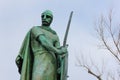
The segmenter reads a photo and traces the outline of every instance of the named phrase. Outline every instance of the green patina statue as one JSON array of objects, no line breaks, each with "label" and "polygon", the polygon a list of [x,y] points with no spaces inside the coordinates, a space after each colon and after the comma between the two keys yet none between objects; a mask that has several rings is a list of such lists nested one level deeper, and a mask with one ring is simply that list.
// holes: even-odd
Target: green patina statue
[{"label": "green patina statue", "polygon": [[20,80],[64,80],[60,78],[61,76],[61,60],[63,60],[59,57],[62,55],[65,55],[67,52],[67,46],[61,47],[60,44],[59,39],[55,31],[50,28],[50,25],[53,19],[53,15],[51,11],[47,10],[43,12],[41,16],[42,20],[42,25],[40,26],[35,26],[30,29],[30,30],[27,34],[22,44],[22,46],[18,55],[16,59],[16,64],[17,64],[20,75],[21,75]]}]

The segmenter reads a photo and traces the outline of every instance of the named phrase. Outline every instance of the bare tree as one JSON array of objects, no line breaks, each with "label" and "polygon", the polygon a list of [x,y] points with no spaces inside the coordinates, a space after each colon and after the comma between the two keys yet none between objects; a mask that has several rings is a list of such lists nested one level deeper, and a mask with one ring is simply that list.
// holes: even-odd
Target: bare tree
[{"label": "bare tree", "polygon": [[[113,12],[114,11],[110,10],[109,14],[106,18],[104,15],[101,15],[99,19],[95,24],[96,28],[95,29],[98,35],[99,39],[102,43],[100,46],[108,51],[109,51],[110,55],[111,53],[114,59],[115,58],[118,62],[119,66],[120,64],[120,24],[116,25],[115,24],[114,20],[113,19]],[[91,57],[90,59],[90,63],[88,64],[85,60],[83,55],[82,54],[80,58],[77,58],[77,59],[79,66],[80,66],[86,69],[88,73],[92,75],[98,79],[99,80],[103,80],[102,77],[102,76],[104,73],[104,69],[105,65],[103,64],[102,63],[103,67],[101,69],[99,68],[98,67],[93,61]],[[107,72],[106,79],[107,80],[119,80],[120,78],[120,74],[118,71],[117,76],[118,74],[117,78],[116,75],[111,73],[112,72]],[[90,67],[94,67],[95,70],[96,68],[96,73],[92,68]]]},{"label": "bare tree", "polygon": [[[87,72],[91,75],[97,78],[98,80],[104,80],[102,79],[102,75],[104,71],[103,70],[104,70],[104,62],[100,70],[100,68],[98,68],[98,66],[93,61],[91,57],[89,58],[89,60],[87,60],[88,58],[85,58],[85,56],[83,54],[80,54],[80,57],[76,56],[76,58],[78,63],[76,65],[85,68]],[[89,62],[88,62],[89,61]]]},{"label": "bare tree", "polygon": [[100,19],[96,24],[96,30],[99,37],[99,38],[103,44],[102,47],[106,48],[114,57],[116,59],[117,59],[120,64],[120,23],[119,25],[115,25],[114,26],[113,21],[114,23],[112,13],[113,12],[111,9],[107,18],[106,17],[102,15]]}]

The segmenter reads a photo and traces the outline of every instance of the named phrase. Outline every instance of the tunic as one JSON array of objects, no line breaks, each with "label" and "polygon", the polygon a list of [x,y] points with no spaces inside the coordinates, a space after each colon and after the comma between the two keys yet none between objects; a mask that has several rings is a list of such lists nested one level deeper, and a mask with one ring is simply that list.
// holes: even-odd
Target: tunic
[{"label": "tunic", "polygon": [[45,36],[47,40],[49,40],[51,44],[55,47],[58,47],[59,45],[59,40],[57,35],[54,31],[49,28],[43,28],[39,26],[36,26],[32,28],[31,33],[31,47],[33,52],[34,60],[33,65],[32,76],[32,80],[57,80],[57,61],[55,53],[46,49],[45,47],[41,45],[41,43],[37,40],[38,36],[43,35]]}]

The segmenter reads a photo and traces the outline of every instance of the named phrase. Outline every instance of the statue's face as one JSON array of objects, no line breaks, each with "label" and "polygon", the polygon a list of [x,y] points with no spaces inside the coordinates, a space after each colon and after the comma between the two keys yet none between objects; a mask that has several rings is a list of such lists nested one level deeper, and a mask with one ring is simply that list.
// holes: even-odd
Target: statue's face
[{"label": "statue's face", "polygon": [[50,11],[47,11],[43,12],[41,16],[42,20],[42,26],[50,26],[51,23],[53,18],[52,13]]}]

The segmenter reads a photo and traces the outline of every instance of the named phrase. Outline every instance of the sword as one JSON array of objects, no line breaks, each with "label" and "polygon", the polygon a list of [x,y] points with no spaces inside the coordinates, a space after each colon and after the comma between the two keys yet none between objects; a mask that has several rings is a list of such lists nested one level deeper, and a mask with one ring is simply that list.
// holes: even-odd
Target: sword
[{"label": "sword", "polygon": [[[65,55],[61,57],[61,75],[60,80],[67,80],[68,74],[67,76],[68,66],[68,53],[65,54]],[[71,11],[69,19],[66,30],[63,42],[63,47],[67,46],[66,45],[68,34],[69,30],[72,17],[73,13],[73,11]]]},{"label": "sword", "polygon": [[71,11],[69,19],[66,30],[63,42],[63,47],[65,47],[66,46],[67,38],[69,30],[72,17],[73,13],[73,11]]}]

